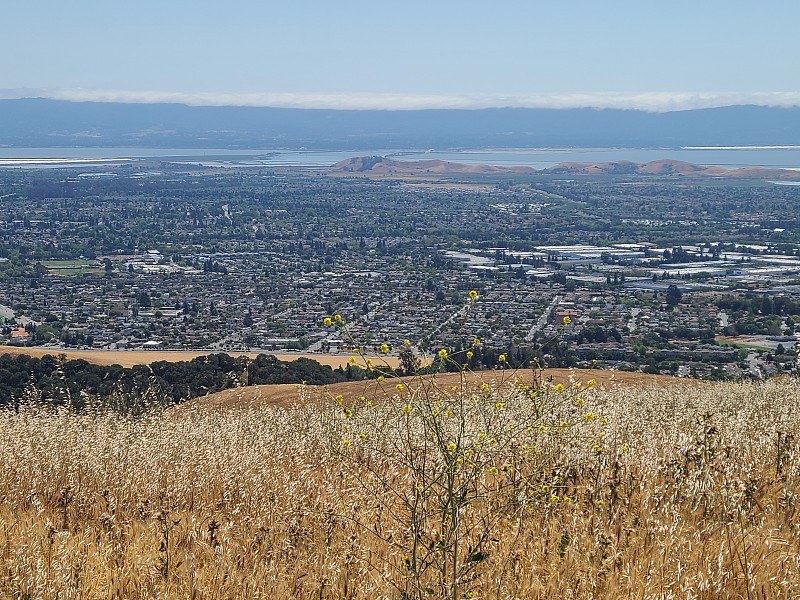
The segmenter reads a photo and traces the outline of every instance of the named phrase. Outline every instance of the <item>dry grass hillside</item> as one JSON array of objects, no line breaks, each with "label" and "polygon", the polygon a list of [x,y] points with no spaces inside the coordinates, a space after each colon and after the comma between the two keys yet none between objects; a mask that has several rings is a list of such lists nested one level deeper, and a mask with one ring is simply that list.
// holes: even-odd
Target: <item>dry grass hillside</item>
[{"label": "dry grass hillside", "polygon": [[795,433],[800,425],[800,387],[796,379],[737,384],[672,385],[660,378],[614,385],[557,372],[542,381],[499,379],[496,371],[491,377],[386,380],[372,393],[356,386],[330,388],[321,402],[313,402],[308,388],[293,386],[253,390],[252,401],[221,395],[196,401],[178,410],[130,420],[100,411],[80,414],[31,407],[0,413],[0,597],[21,599],[270,598],[412,599],[433,598],[800,598],[800,460]]},{"label": "dry grass hillside", "polygon": [[463,173],[472,174],[535,173],[534,168],[523,166],[499,166],[480,164],[466,164],[441,160],[396,160],[379,156],[369,156],[346,159],[335,164],[331,168],[334,172],[368,174],[382,173],[401,174],[450,174]]},{"label": "dry grass hillside", "polygon": [[[402,377],[397,379],[358,381],[335,384],[323,387],[293,385],[259,385],[229,389],[202,397],[180,406],[179,411],[196,406],[220,408],[248,408],[263,405],[293,406],[299,402],[317,402],[329,400],[338,395],[353,399],[361,396],[385,399],[394,394],[396,383],[414,382],[415,378]],[[574,370],[566,369],[547,369],[542,376],[548,382],[565,384],[569,381],[585,382],[592,379],[600,386],[629,385],[697,385],[702,382],[665,376],[639,373],[589,369]],[[448,373],[436,375],[432,387],[440,390],[468,383],[488,383],[494,388],[510,380],[532,384],[532,373],[528,371],[498,371],[471,372],[464,377],[459,373]]]},{"label": "dry grass hillside", "polygon": [[[151,350],[84,350],[32,347],[0,346],[0,354],[25,355],[39,358],[46,355],[56,356],[63,355],[69,360],[85,360],[90,363],[100,365],[119,365],[125,367],[150,364],[160,361],[173,362],[190,361],[197,357],[209,355],[211,351]],[[332,368],[345,367],[350,354],[345,353],[331,354],[320,354],[286,353],[284,354],[275,354],[276,358],[283,361],[293,361],[299,358],[309,358]],[[399,366],[399,361],[394,357],[383,357],[382,361],[393,367]],[[225,352],[233,357],[244,356],[255,358],[256,354],[236,352]]]}]

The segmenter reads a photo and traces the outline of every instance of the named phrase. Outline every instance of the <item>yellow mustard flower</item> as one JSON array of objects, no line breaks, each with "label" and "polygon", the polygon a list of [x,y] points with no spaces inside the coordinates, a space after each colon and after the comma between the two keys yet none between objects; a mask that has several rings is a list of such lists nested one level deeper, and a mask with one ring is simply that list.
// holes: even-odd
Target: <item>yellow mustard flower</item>
[{"label": "yellow mustard flower", "polygon": [[331,318],[329,317],[325,317],[323,320],[323,324],[326,326],[331,326],[332,324],[333,323]]},{"label": "yellow mustard flower", "polygon": [[477,290],[471,290],[469,293],[469,295],[470,299],[474,300],[478,297],[478,293]]},{"label": "yellow mustard flower", "polygon": [[380,352],[384,354],[388,353],[389,352],[389,348],[388,344],[384,343],[380,345]]},{"label": "yellow mustard flower", "polygon": [[565,326],[569,326],[571,323],[571,319],[569,315],[565,315],[563,318],[563,323]]},{"label": "yellow mustard flower", "polygon": [[448,357],[448,352],[447,350],[443,348],[444,349],[439,350],[438,355],[443,359],[447,359]]}]

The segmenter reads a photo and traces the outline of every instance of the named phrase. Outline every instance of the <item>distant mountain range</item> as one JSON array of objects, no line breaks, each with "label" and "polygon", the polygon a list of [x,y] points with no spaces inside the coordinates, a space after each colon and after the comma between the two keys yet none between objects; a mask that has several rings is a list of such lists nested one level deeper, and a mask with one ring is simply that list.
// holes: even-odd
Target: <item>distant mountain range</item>
[{"label": "distant mountain range", "polygon": [[727,169],[722,167],[704,166],[670,159],[639,163],[628,161],[620,161],[593,163],[562,163],[540,171],[526,166],[500,166],[476,164],[465,164],[441,160],[397,160],[380,156],[361,156],[340,161],[331,167],[331,172],[359,174],[384,174],[425,175],[448,174],[529,174],[536,173],[573,176],[582,175],[667,176],[699,176],[795,180],[800,180],[800,172],[788,169],[773,169],[758,167],[748,167],[736,169]]},{"label": "distant mountain range", "polygon": [[24,147],[115,146],[179,148],[336,149],[364,150],[397,148],[542,147],[640,147],[800,145],[800,108],[778,108],[758,106],[739,106],[658,113],[630,110],[602,109],[540,109],[506,108],[471,110],[448,109],[401,111],[305,109],[189,106],[177,104],[135,104],[61,101],[46,99],[0,100],[0,146]]}]

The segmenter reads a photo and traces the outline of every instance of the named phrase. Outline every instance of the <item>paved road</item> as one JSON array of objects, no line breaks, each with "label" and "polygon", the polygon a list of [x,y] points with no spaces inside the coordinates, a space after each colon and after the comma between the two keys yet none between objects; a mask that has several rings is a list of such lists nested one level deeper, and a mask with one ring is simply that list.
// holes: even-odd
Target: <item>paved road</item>
[{"label": "paved road", "polygon": [[469,310],[472,303],[468,301],[464,306],[459,309],[444,321],[434,328],[425,338],[432,340],[436,334],[440,331],[447,325],[452,322],[457,318],[466,315]]},{"label": "paved road", "polygon": [[636,319],[639,313],[640,315],[641,309],[639,308],[632,308],[631,311],[631,317],[628,323],[628,328],[631,333],[637,329]]},{"label": "paved road", "polygon": [[747,359],[748,367],[750,374],[758,379],[763,379],[763,373],[759,366],[759,361],[757,353],[748,353]]},{"label": "paved road", "polygon": [[532,326],[525,338],[525,341],[532,341],[536,333],[546,326],[549,320],[550,312],[561,302],[561,296],[556,295],[543,313]]}]

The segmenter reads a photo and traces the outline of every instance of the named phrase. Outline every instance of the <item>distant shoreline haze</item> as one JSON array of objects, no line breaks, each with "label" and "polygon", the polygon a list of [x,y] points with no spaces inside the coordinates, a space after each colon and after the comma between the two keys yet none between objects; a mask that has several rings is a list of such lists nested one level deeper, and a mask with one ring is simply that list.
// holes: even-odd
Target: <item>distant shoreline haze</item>
[{"label": "distant shoreline haze", "polygon": [[745,105],[658,113],[635,110],[607,109],[536,109],[522,108],[398,110],[353,110],[196,106],[176,104],[135,104],[67,101],[31,98],[0,100],[0,145],[8,148],[87,147],[260,149],[265,150],[376,150],[390,148],[412,148],[438,150],[474,148],[655,148],[767,146],[771,147],[800,146],[800,109]]},{"label": "distant shoreline haze", "polygon": [[380,156],[413,169],[415,162],[445,161],[453,165],[484,166],[491,168],[529,167],[538,171],[566,164],[605,164],[617,162],[644,164],[656,161],[674,161],[732,170],[748,167],[760,167],[770,169],[800,169],[800,146],[790,147],[666,148],[515,148],[473,148],[461,150],[411,149],[282,150],[262,149],[178,148],[127,147],[0,147],[0,169],[94,168],[107,170],[129,165],[143,165],[166,162],[176,165],[193,165],[214,168],[300,168],[329,169],[344,161]]}]

